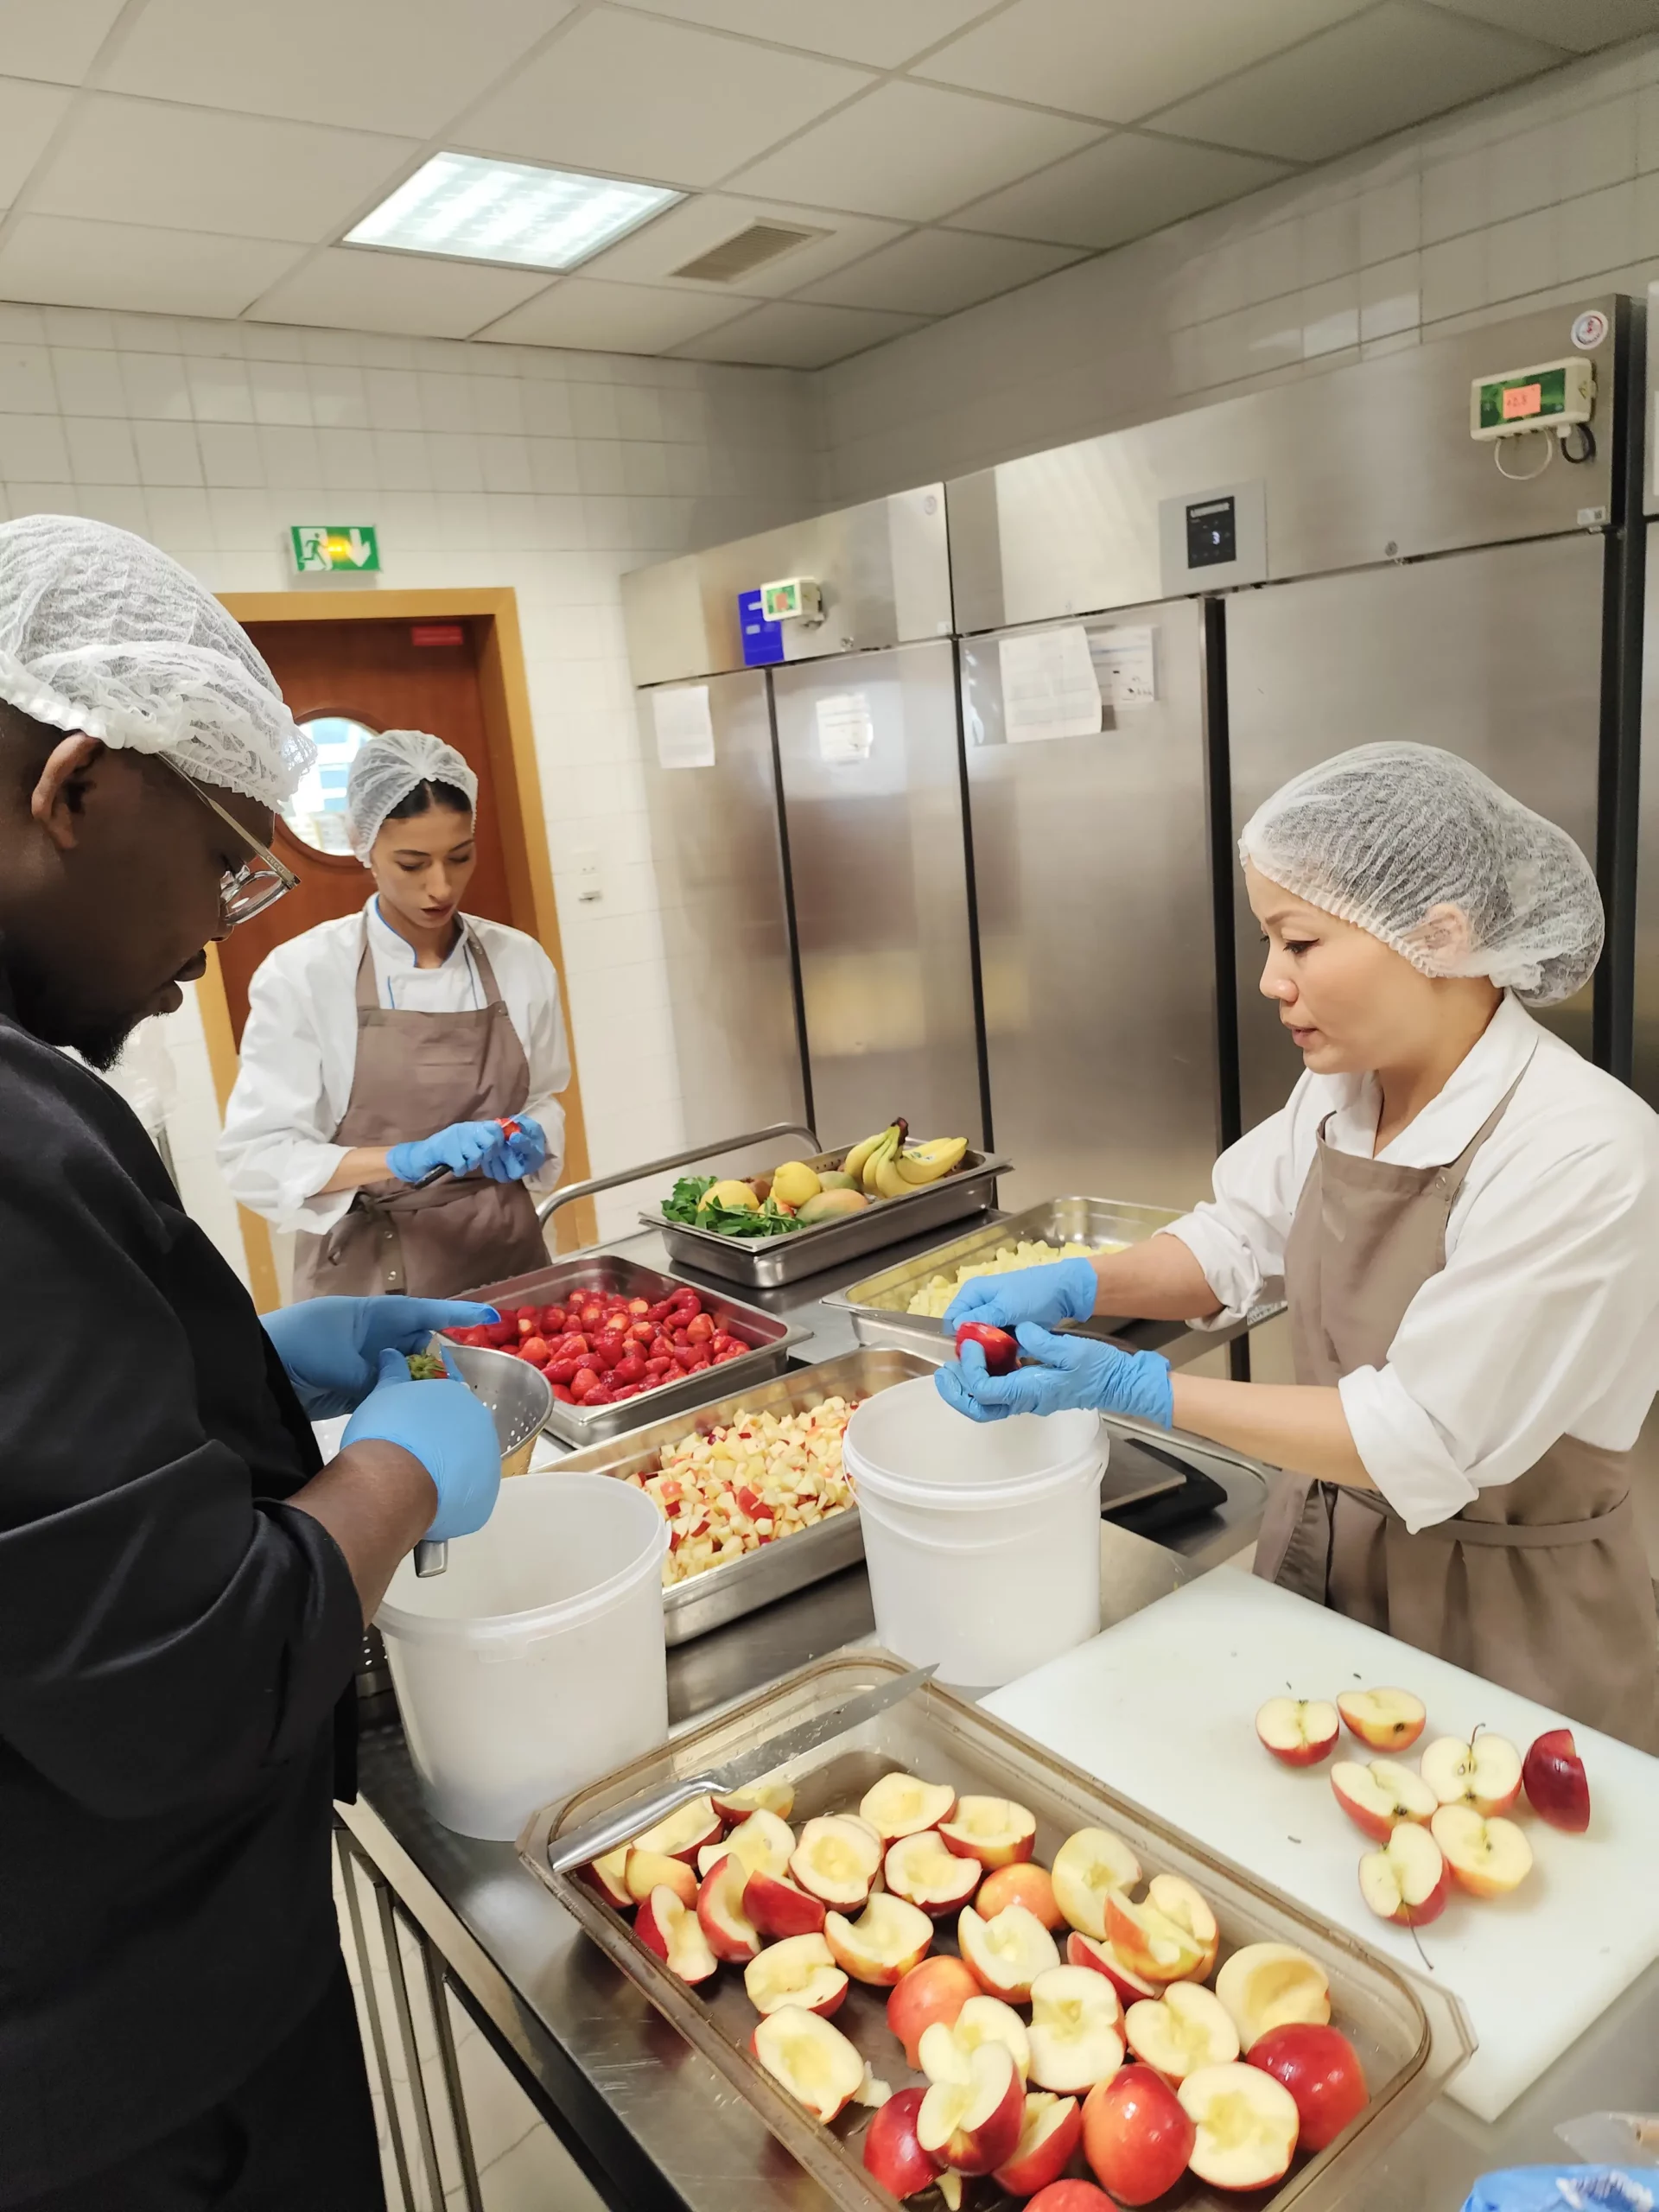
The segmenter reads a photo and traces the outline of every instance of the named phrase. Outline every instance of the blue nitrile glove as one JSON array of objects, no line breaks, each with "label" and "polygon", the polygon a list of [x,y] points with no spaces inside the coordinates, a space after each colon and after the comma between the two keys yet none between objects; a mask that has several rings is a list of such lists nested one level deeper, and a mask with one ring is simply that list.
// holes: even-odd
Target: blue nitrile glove
[{"label": "blue nitrile glove", "polygon": [[1645,2212],[1655,2202],[1652,2170],[1628,2171],[1618,2168],[1579,2165],[1567,2168],[1541,2166],[1503,2171],[1481,2177],[1466,2199],[1462,2212],[1562,2212],[1569,2204],[1599,2208],[1597,2212]]},{"label": "blue nitrile glove", "polygon": [[315,1421],[353,1412],[377,1385],[381,1354],[390,1349],[402,1355],[423,1351],[434,1331],[478,1325],[500,1318],[493,1307],[469,1301],[413,1298],[402,1294],[361,1298],[340,1296],[304,1300],[260,1318],[309,1419]]},{"label": "blue nitrile glove", "polygon": [[506,1136],[497,1120],[455,1122],[426,1138],[402,1142],[389,1148],[386,1156],[387,1173],[399,1181],[413,1185],[437,1168],[447,1167],[457,1176],[467,1175],[504,1150]]},{"label": "blue nitrile glove", "polygon": [[1073,1258],[1002,1274],[971,1279],[958,1292],[943,1317],[943,1330],[951,1337],[963,1323],[972,1321],[1012,1330],[1023,1322],[1050,1328],[1065,1319],[1086,1320],[1092,1315],[1099,1289],[1098,1277],[1090,1261]]},{"label": "blue nitrile glove", "polygon": [[359,1408],[343,1433],[340,1449],[366,1440],[388,1441],[410,1452],[428,1471],[438,1492],[438,1507],[424,1540],[443,1541],[475,1533],[489,1520],[500,1485],[500,1449],[490,1410],[462,1383],[453,1381],[411,1381],[403,1354],[389,1348],[379,1356],[378,1383]]},{"label": "blue nitrile glove", "polygon": [[483,1172],[488,1179],[501,1182],[516,1181],[536,1173],[546,1160],[547,1147],[543,1128],[532,1117],[519,1115],[518,1132],[507,1135],[502,1150],[484,1160]]},{"label": "blue nitrile glove", "polygon": [[959,1359],[935,1370],[936,1386],[948,1404],[971,1419],[985,1421],[1024,1413],[1045,1415],[1072,1408],[1131,1415],[1168,1429],[1173,1423],[1169,1363],[1156,1352],[1128,1353],[1111,1344],[1084,1337],[1056,1335],[1033,1325],[1022,1323],[1015,1332],[1022,1353],[1039,1364],[1020,1367],[1002,1376],[988,1372],[982,1347],[971,1339],[963,1345]]}]

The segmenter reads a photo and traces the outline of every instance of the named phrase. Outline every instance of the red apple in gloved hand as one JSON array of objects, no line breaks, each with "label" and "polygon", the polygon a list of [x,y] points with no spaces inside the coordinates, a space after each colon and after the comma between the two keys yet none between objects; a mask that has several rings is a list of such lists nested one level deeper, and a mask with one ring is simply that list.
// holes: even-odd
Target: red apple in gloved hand
[{"label": "red apple in gloved hand", "polygon": [[1522,1777],[1525,1793],[1533,1809],[1547,1822],[1569,1833],[1583,1833],[1589,1826],[1591,1808],[1587,1777],[1570,1729],[1548,1730],[1533,1743],[1523,1761]]},{"label": "red apple in gloved hand", "polygon": [[1001,1328],[985,1324],[970,1321],[961,1325],[956,1332],[955,1344],[958,1359],[965,1342],[972,1341],[981,1347],[988,1372],[993,1375],[1002,1375],[1012,1371],[1018,1363],[1020,1355],[1019,1345],[1012,1335]]}]

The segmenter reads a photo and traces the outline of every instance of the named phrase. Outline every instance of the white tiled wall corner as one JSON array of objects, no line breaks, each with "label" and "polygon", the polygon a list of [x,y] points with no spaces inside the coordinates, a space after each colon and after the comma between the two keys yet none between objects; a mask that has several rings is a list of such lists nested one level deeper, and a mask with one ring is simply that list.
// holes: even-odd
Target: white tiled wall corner
[{"label": "white tiled wall corner", "polygon": [[830,497],[836,505],[953,474],[1338,364],[1592,289],[1641,291],[1659,271],[1659,39],[1646,39],[1567,67],[1535,86],[1497,97],[941,322],[823,373]]},{"label": "white tiled wall corner", "polygon": [[[799,372],[0,303],[0,516],[55,511],[98,517],[151,537],[218,591],[293,588],[285,531],[295,521],[353,516],[378,524],[387,588],[512,585],[518,594],[590,1151],[596,1173],[675,1148],[683,1139],[636,728],[620,623],[619,577],[628,569],[812,512],[823,503],[821,423],[817,381]],[[168,1026],[181,1082],[169,1136],[187,1200],[240,1269],[245,1264],[234,1208],[211,1157],[218,1116],[194,1006]],[[577,907],[566,879],[573,849],[601,854],[603,903]],[[636,1193],[601,1204],[607,1230],[631,1224]]]}]

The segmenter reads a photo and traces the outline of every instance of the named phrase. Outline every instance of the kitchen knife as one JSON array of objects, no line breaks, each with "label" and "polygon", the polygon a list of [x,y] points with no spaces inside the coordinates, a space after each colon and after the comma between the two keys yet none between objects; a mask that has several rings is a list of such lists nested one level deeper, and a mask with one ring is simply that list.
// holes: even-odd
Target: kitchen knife
[{"label": "kitchen knife", "polygon": [[550,1871],[560,1874],[592,1862],[658,1823],[683,1805],[704,1794],[729,1795],[858,1726],[921,1688],[937,1670],[933,1665],[918,1668],[853,1697],[714,1769],[677,1780],[662,1789],[587,1822],[549,1847]]}]

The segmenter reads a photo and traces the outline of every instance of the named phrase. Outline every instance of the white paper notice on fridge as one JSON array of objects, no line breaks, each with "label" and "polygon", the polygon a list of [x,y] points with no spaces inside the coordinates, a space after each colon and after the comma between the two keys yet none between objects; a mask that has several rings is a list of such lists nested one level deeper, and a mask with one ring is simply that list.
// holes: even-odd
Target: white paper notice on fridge
[{"label": "white paper notice on fridge", "polygon": [[873,748],[874,732],[868,699],[861,693],[826,696],[816,703],[819,755],[827,764],[845,765],[867,760]]},{"label": "white paper notice on fridge", "polygon": [[1154,704],[1156,701],[1155,629],[1151,626],[1124,626],[1091,631],[1088,642],[1103,700],[1108,707],[1116,709]]},{"label": "white paper notice on fridge", "polygon": [[715,745],[707,685],[696,685],[655,690],[652,696],[658,764],[664,769],[685,769],[715,766]]},{"label": "white paper notice on fridge", "polygon": [[1006,741],[1018,743],[1097,734],[1102,728],[1102,696],[1087,633],[1080,624],[1031,634],[1003,636],[998,643]]}]

